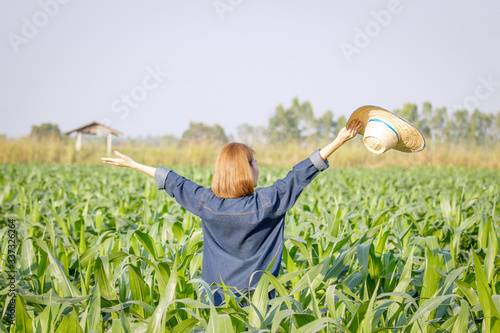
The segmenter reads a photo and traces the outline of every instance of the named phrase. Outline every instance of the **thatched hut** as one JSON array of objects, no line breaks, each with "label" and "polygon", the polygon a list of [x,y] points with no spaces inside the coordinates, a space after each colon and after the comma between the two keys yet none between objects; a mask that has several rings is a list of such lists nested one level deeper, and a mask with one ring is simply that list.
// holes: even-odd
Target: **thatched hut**
[{"label": "thatched hut", "polygon": [[65,133],[67,135],[77,132],[75,143],[75,147],[76,151],[80,151],[82,142],[82,134],[89,134],[93,135],[100,134],[106,134],[107,138],[107,150],[108,156],[111,152],[112,140],[112,135],[120,136],[122,133],[104,125],[97,122],[93,122],[75,129]]}]

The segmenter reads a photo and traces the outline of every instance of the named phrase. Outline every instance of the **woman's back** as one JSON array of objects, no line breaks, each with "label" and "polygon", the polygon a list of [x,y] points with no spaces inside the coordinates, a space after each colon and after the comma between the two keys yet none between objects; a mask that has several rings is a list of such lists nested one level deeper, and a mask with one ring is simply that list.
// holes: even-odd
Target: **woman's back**
[{"label": "woman's back", "polygon": [[253,195],[236,198],[221,198],[216,196],[210,188],[205,188],[165,168],[159,167],[155,175],[159,190],[163,189],[180,204],[195,215],[201,217],[204,236],[202,278],[208,283],[224,284],[242,290],[254,288],[258,282],[263,271],[268,270],[274,275],[278,275],[282,257],[285,214],[294,204],[302,191],[319,172],[327,168],[329,164],[321,159],[317,150],[310,157],[299,163],[290,171],[286,177],[277,181],[270,187],[258,188]]}]

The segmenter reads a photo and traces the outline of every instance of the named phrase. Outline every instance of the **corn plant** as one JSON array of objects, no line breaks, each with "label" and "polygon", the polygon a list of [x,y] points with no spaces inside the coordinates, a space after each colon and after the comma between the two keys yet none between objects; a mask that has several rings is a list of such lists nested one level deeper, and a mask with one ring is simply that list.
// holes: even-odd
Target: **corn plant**
[{"label": "corn plant", "polygon": [[[330,169],[321,174],[306,189],[287,216],[282,266],[278,278],[265,271],[254,291],[236,294],[230,286],[222,285],[225,303],[214,307],[212,290],[201,278],[203,236],[200,220],[181,207],[165,193],[157,191],[153,180],[129,170],[101,166],[23,165],[0,165],[0,213],[4,220],[13,219],[17,227],[16,260],[16,296],[10,294],[7,272],[7,225],[0,226],[2,265],[0,272],[0,306],[2,313],[1,332],[240,332],[500,332],[500,256],[498,251],[500,215],[500,172],[496,170],[464,169]],[[182,167],[178,172],[207,187],[211,183],[211,169],[198,167]],[[260,182],[264,187],[286,174],[286,169],[262,168]],[[5,312],[15,297],[16,326],[8,326]],[[268,292],[274,289],[276,296],[270,300]]]}]

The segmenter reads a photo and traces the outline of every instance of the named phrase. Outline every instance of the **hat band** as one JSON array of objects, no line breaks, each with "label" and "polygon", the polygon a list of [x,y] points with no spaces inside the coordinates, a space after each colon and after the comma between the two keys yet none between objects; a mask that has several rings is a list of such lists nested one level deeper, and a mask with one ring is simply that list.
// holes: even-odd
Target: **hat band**
[{"label": "hat band", "polygon": [[395,129],[393,128],[388,124],[382,120],[375,118],[373,119],[371,119],[367,122],[371,122],[373,121],[385,124],[388,127],[395,133],[398,140],[398,143],[400,139],[398,134],[397,131],[393,130]]}]

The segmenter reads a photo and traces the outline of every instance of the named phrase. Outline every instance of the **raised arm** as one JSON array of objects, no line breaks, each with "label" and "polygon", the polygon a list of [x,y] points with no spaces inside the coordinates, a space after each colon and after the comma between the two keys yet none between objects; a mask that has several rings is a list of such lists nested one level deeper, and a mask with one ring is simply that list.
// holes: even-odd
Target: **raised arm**
[{"label": "raised arm", "polygon": [[320,150],[320,155],[323,160],[325,160],[342,145],[347,141],[353,138],[359,131],[362,127],[362,122],[358,120],[353,120],[350,125],[350,128],[345,127],[341,129],[335,140]]},{"label": "raised arm", "polygon": [[102,162],[106,164],[123,167],[128,167],[142,172],[154,178],[156,168],[141,164],[136,162],[131,158],[118,152],[119,151],[114,151],[115,154],[121,158],[101,158]]}]

